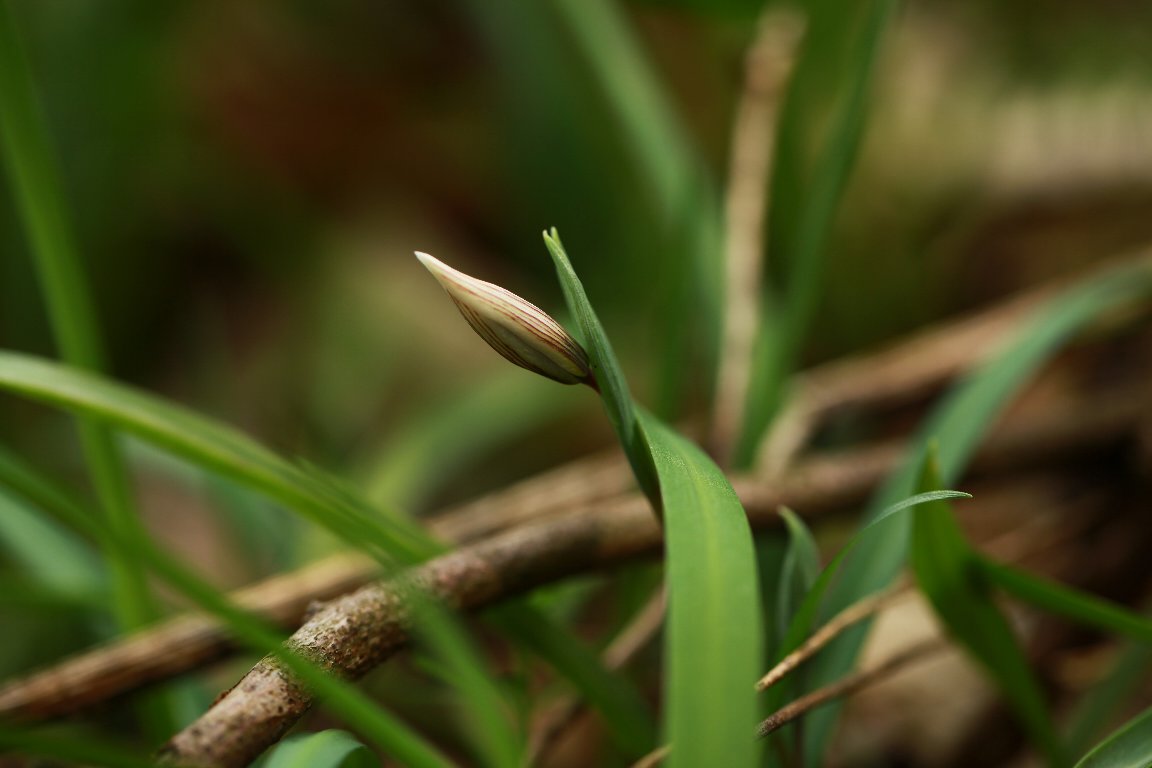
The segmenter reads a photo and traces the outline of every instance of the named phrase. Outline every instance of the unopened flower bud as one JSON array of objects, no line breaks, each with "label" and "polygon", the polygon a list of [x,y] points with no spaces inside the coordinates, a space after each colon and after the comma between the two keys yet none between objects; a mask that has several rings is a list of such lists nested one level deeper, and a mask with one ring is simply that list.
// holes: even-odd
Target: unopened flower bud
[{"label": "unopened flower bud", "polygon": [[471,327],[495,350],[514,364],[564,384],[586,383],[594,386],[592,373],[586,352],[576,340],[556,321],[533,304],[499,286],[474,278],[448,266],[426,253],[416,252],[416,256],[441,284]]}]

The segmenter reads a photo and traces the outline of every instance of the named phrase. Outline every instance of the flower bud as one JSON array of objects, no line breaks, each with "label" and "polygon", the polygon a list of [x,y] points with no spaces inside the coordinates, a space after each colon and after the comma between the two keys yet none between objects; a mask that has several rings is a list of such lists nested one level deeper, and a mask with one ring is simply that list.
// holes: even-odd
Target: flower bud
[{"label": "flower bud", "polygon": [[472,277],[450,267],[426,253],[416,252],[416,256],[441,284],[471,327],[493,348],[512,363],[563,384],[585,383],[595,387],[587,354],[578,342],[557,322],[536,306],[501,287]]}]

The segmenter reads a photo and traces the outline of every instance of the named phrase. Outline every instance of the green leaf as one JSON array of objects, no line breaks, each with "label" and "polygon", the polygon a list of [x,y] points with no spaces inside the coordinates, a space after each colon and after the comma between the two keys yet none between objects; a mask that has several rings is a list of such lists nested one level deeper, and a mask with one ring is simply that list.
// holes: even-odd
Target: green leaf
[{"label": "green leaf", "polygon": [[632,397],[610,342],[571,264],[555,229],[544,233],[544,240],[554,262],[568,308],[579,324],[597,386],[610,421],[623,448],[638,482],[656,510],[660,510],[660,495],[648,451],[640,435]]},{"label": "green leaf", "polygon": [[743,508],[723,473],[699,448],[645,413],[642,430],[650,447],[665,502],[666,550],[665,564],[668,595],[665,690],[665,735],[671,744],[670,767],[720,765],[730,768],[758,765],[760,746],[752,737],[758,711],[753,685],[762,657],[762,631],[755,556],[751,534]]},{"label": "green leaf", "polygon": [[1112,718],[1121,705],[1142,686],[1146,671],[1152,664],[1152,646],[1135,643],[1125,643],[1120,650],[1115,661],[1105,675],[1084,693],[1067,719],[1065,739],[1070,754],[1079,754],[1085,751],[1099,732]]},{"label": "green leaf", "polygon": [[406,562],[417,562],[440,550],[418,530],[394,517],[376,513],[336,480],[315,469],[287,462],[237,431],[184,408],[95,374],[20,353],[0,351],[0,389],[7,389],[78,414],[101,420],[192,462],[254,487],[342,537],[346,541],[361,549],[377,548],[369,553]]},{"label": "green leaf", "polygon": [[[1152,270],[1145,263],[1130,263],[1066,290],[1036,310],[1031,321],[990,360],[958,383],[920,428],[900,469],[893,473],[873,498],[864,519],[872,519],[894,500],[914,492],[928,443],[939,440],[942,482],[953,484],[963,471],[990,424],[1025,382],[1072,334],[1103,311],[1146,294],[1152,284]],[[845,567],[844,577],[829,596],[828,611],[835,612],[890,583],[904,562],[909,532],[907,521],[901,521],[881,535],[869,533]],[[812,685],[828,684],[851,670],[867,631],[867,625],[844,632],[815,662],[817,673],[808,678]],[[806,737],[809,752],[817,761],[840,709],[836,704],[810,715]]]},{"label": "green leaf", "polygon": [[263,764],[263,768],[374,768],[381,763],[368,748],[346,732],[337,730],[326,730],[320,732],[295,736],[282,742],[271,751]]},{"label": "green leaf", "polygon": [[818,547],[810,531],[803,521],[791,510],[785,507],[779,510],[789,532],[789,543],[782,566],[778,587],[777,610],[777,623],[780,634],[784,635],[799,604],[803,601],[803,597],[810,592],[821,571],[821,561]]},{"label": "green leaf", "polygon": [[492,768],[515,768],[523,764],[523,742],[512,722],[513,709],[495,681],[487,674],[484,661],[474,647],[456,617],[443,605],[425,595],[413,592],[410,598],[414,604],[414,633],[418,643],[430,649],[443,681],[457,694],[457,713],[476,752],[478,764]]},{"label": "green leaf", "polygon": [[[765,303],[749,387],[745,422],[736,446],[735,463],[744,468],[752,465],[762,438],[783,400],[785,383],[795,367],[818,303],[828,247],[836,215],[864,134],[872,81],[883,37],[896,8],[895,0],[871,0],[846,9],[842,2],[816,4],[785,106],[776,153],[778,159],[773,185],[769,232],[787,232],[788,238],[775,237],[771,245],[787,267],[786,291],[782,297],[770,296]],[[812,85],[813,70],[828,67],[824,46],[832,38],[846,46],[852,60],[841,70],[846,73],[838,108],[831,117],[827,137],[818,150],[810,180],[798,168],[799,158],[809,155],[811,116],[802,88]]]},{"label": "green leaf", "polygon": [[987,580],[1014,596],[1039,608],[1103,630],[1152,644],[1152,621],[1118,605],[1078,590],[1055,583],[1013,567],[995,562],[983,557],[976,557],[975,564]]},{"label": "green leaf", "polygon": [[1152,620],[1101,598],[1058,584],[1009,566],[996,563],[984,557],[977,557],[976,563],[985,579],[1012,595],[1039,608],[1105,631],[1126,636],[1144,645],[1129,648],[1119,656],[1115,669],[1103,682],[1092,686],[1065,730],[1068,749],[1073,753],[1082,751],[1092,733],[1140,679],[1152,656]]},{"label": "green leaf", "polygon": [[[1032,674],[1026,657],[1016,640],[1009,625],[993,602],[986,582],[980,579],[975,564],[976,559],[954,519],[949,502],[938,500],[929,503],[913,518],[910,560],[920,588],[949,632],[990,674],[1051,765],[1063,765],[1067,763],[1049,715],[1042,690]],[[926,459],[921,488],[933,488],[939,485],[939,473],[933,451]]]},{"label": "green leaf", "polygon": [[0,479],[0,550],[5,551],[34,581],[63,595],[94,596],[106,590],[107,575],[90,544],[52,519],[42,515],[5,491]]},{"label": "green leaf", "polygon": [[[792,617],[779,652],[780,659],[798,647],[811,632],[825,597],[841,567],[852,551],[864,538],[866,532],[875,529],[883,532],[881,525],[898,513],[920,505],[951,498],[971,498],[969,493],[947,490],[936,490],[915,495],[891,505],[857,533],[853,537],[822,570]],[[777,687],[768,690],[768,700],[774,708],[784,696]]]},{"label": "green leaf", "polygon": [[[44,302],[59,354],[73,365],[97,370],[105,366],[96,312],[86,282],[50,144],[47,125],[37,100],[32,70],[25,55],[11,4],[4,0],[0,4],[0,161],[11,182],[13,199],[25,229]],[[87,471],[98,498],[104,525],[130,535],[142,528],[119,447],[106,427],[83,417],[76,419]],[[129,629],[145,625],[160,614],[140,566],[132,559],[110,550],[107,554],[111,580],[111,607],[119,626]],[[175,727],[174,705],[162,690],[139,705],[140,719],[154,736],[161,736]]]},{"label": "green leaf", "polygon": [[722,240],[720,191],[667,95],[619,5],[609,0],[560,0],[550,4],[564,23],[606,98],[608,110],[621,126],[621,136],[639,167],[639,176],[648,182],[660,227],[647,238],[659,255],[660,279],[654,283],[659,295],[656,318],[649,328],[660,356],[659,372],[655,378],[657,413],[669,419],[681,406],[694,377],[709,385],[715,373],[723,302],[722,261],[716,257]]},{"label": "green leaf", "polygon": [[1116,731],[1097,746],[1076,764],[1075,768],[1146,768],[1152,764],[1152,708],[1149,708]]}]

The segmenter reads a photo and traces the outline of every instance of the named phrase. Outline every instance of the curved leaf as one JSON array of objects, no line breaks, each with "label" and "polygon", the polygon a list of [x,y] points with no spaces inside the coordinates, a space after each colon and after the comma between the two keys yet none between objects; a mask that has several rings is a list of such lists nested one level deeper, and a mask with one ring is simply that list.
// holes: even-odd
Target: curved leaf
[{"label": "curved leaf", "polygon": [[758,765],[760,746],[752,737],[758,709],[752,684],[762,659],[762,625],[755,553],[745,512],[723,473],[699,448],[642,411],[643,433],[650,447],[665,504],[668,617],[665,686],[665,735],[672,744],[669,766],[723,765],[729,768]]},{"label": "curved leaf", "polygon": [[276,746],[263,764],[263,768],[375,768],[381,764],[368,748],[346,732],[338,730],[327,730],[293,737]]},{"label": "curved leaf", "polygon": [[1098,745],[1076,764],[1075,768],[1146,768],[1152,764],[1152,708],[1149,708],[1120,728]]}]

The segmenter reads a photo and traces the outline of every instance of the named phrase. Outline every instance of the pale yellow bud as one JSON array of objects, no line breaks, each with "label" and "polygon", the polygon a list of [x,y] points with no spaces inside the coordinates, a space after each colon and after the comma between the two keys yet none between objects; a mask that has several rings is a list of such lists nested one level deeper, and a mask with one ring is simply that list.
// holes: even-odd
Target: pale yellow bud
[{"label": "pale yellow bud", "polygon": [[469,324],[490,346],[514,364],[564,384],[586,383],[595,386],[587,355],[579,343],[557,322],[533,304],[499,286],[474,278],[448,266],[426,253],[416,252],[416,256],[441,284]]}]

